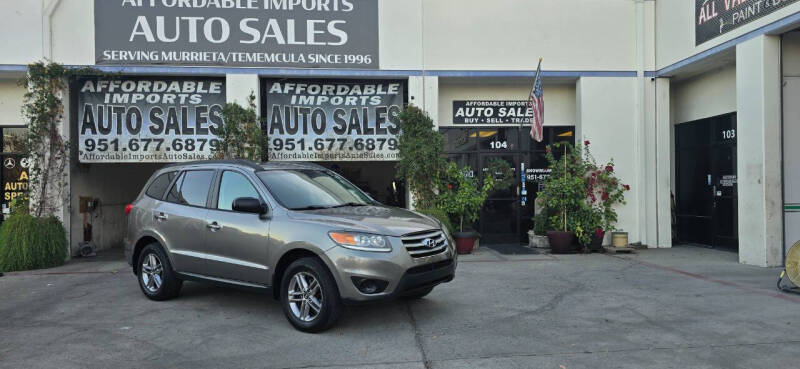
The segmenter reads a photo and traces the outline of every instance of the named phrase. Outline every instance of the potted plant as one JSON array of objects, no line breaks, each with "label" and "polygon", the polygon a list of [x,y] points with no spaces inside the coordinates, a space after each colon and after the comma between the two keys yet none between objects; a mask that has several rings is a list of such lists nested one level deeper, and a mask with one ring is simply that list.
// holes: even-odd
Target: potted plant
[{"label": "potted plant", "polygon": [[[546,148],[546,157],[551,173],[545,183],[544,189],[539,194],[544,200],[548,216],[547,229],[547,236],[553,253],[568,253],[577,251],[575,243],[576,236],[583,244],[590,237],[586,227],[592,226],[587,222],[591,217],[591,207],[586,203],[587,191],[585,179],[586,167],[579,147],[574,147],[566,143],[557,143]],[[557,160],[554,154],[555,150],[562,154]]]},{"label": "potted plant", "polygon": [[456,247],[459,254],[466,254],[471,253],[474,246],[480,235],[474,231],[465,231],[465,220],[472,224],[478,219],[479,212],[495,183],[494,176],[485,176],[482,186],[478,182],[477,177],[468,174],[472,171],[467,167],[459,168],[455,162],[449,162],[446,166],[442,178],[437,178],[438,196],[437,203],[448,215],[457,220],[458,231],[451,233],[456,242]]},{"label": "potted plant", "polygon": [[616,175],[613,159],[599,166],[590,151],[590,141],[586,140],[583,146],[583,159],[586,169],[585,179],[587,190],[587,200],[591,208],[591,217],[590,222],[593,232],[587,246],[591,250],[599,250],[602,246],[603,239],[606,233],[616,231],[615,225],[617,221],[616,205],[625,204],[624,193],[630,190],[630,186],[622,183]]},{"label": "potted plant", "polygon": [[543,202],[543,198],[540,197],[535,200],[535,207],[533,220],[533,229],[528,232],[529,240],[529,248],[547,249],[550,248],[549,240],[547,236],[547,232],[548,216],[542,207],[544,206]]}]

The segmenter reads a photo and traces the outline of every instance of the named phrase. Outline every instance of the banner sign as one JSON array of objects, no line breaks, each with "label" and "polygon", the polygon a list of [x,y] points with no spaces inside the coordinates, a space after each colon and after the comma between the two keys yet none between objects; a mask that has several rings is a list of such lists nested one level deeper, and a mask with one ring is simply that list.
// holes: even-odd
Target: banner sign
[{"label": "banner sign", "polygon": [[213,151],[219,143],[217,136],[218,128],[223,125],[222,109],[226,101],[226,96],[224,80],[220,78],[164,78],[127,77],[118,79],[86,79],[79,82],[78,109],[79,161],[85,163],[140,162],[181,162],[213,158]]},{"label": "banner sign", "polygon": [[400,130],[399,116],[404,106],[404,83],[397,81],[333,81],[327,82],[274,80],[264,82],[266,102],[262,116],[266,116],[265,128],[269,141],[269,160],[280,161],[390,161],[397,160],[398,148],[397,136]]},{"label": "banner sign", "polygon": [[696,0],[695,21],[695,31],[696,45],[698,45],[772,13],[786,6],[794,3],[799,0]]},{"label": "banner sign", "polygon": [[533,115],[529,101],[521,100],[496,101],[476,100],[469,100],[467,101],[453,101],[453,124],[529,124]]},{"label": "banner sign", "polygon": [[286,67],[378,69],[379,35],[378,0],[106,0],[94,0],[96,64],[132,65],[143,64],[168,65],[219,65],[239,67]]},{"label": "banner sign", "polygon": [[0,221],[10,214],[10,204],[14,199],[27,197],[29,190],[29,160],[21,155],[17,154],[2,154],[0,157],[0,174],[2,189],[2,198],[0,198]]}]

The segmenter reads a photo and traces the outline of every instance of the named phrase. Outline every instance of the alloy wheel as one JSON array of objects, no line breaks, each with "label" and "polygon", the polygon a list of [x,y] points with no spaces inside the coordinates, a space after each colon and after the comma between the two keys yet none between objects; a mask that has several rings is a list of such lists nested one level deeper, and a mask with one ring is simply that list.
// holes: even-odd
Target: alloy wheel
[{"label": "alloy wheel", "polygon": [[320,313],[322,309],[323,297],[321,286],[315,277],[309,273],[305,272],[299,272],[293,276],[288,286],[288,302],[294,316],[298,319],[304,322],[309,322],[314,320]]},{"label": "alloy wheel", "polygon": [[151,293],[156,293],[161,287],[163,283],[163,266],[158,256],[154,253],[150,253],[144,260],[141,267],[141,280],[147,291]]}]

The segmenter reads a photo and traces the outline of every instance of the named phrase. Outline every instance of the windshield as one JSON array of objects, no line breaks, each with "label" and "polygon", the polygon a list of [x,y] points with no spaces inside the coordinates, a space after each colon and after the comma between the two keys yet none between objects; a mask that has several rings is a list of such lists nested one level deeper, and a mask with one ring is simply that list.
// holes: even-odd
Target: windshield
[{"label": "windshield", "polygon": [[292,210],[306,210],[350,206],[362,206],[374,203],[371,199],[359,189],[342,178],[322,170],[306,169],[269,170],[258,172],[258,176],[281,205]]}]

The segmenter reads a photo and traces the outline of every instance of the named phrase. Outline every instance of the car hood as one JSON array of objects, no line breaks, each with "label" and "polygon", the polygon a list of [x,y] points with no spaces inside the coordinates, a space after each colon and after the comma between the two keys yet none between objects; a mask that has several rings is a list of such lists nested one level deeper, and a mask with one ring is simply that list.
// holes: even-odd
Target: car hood
[{"label": "car hood", "polygon": [[294,219],[328,224],[332,230],[348,230],[395,236],[399,236],[410,233],[440,228],[438,222],[429,217],[404,209],[378,205],[371,205],[367,206],[349,206],[337,208],[300,211],[290,211],[289,216]]}]

